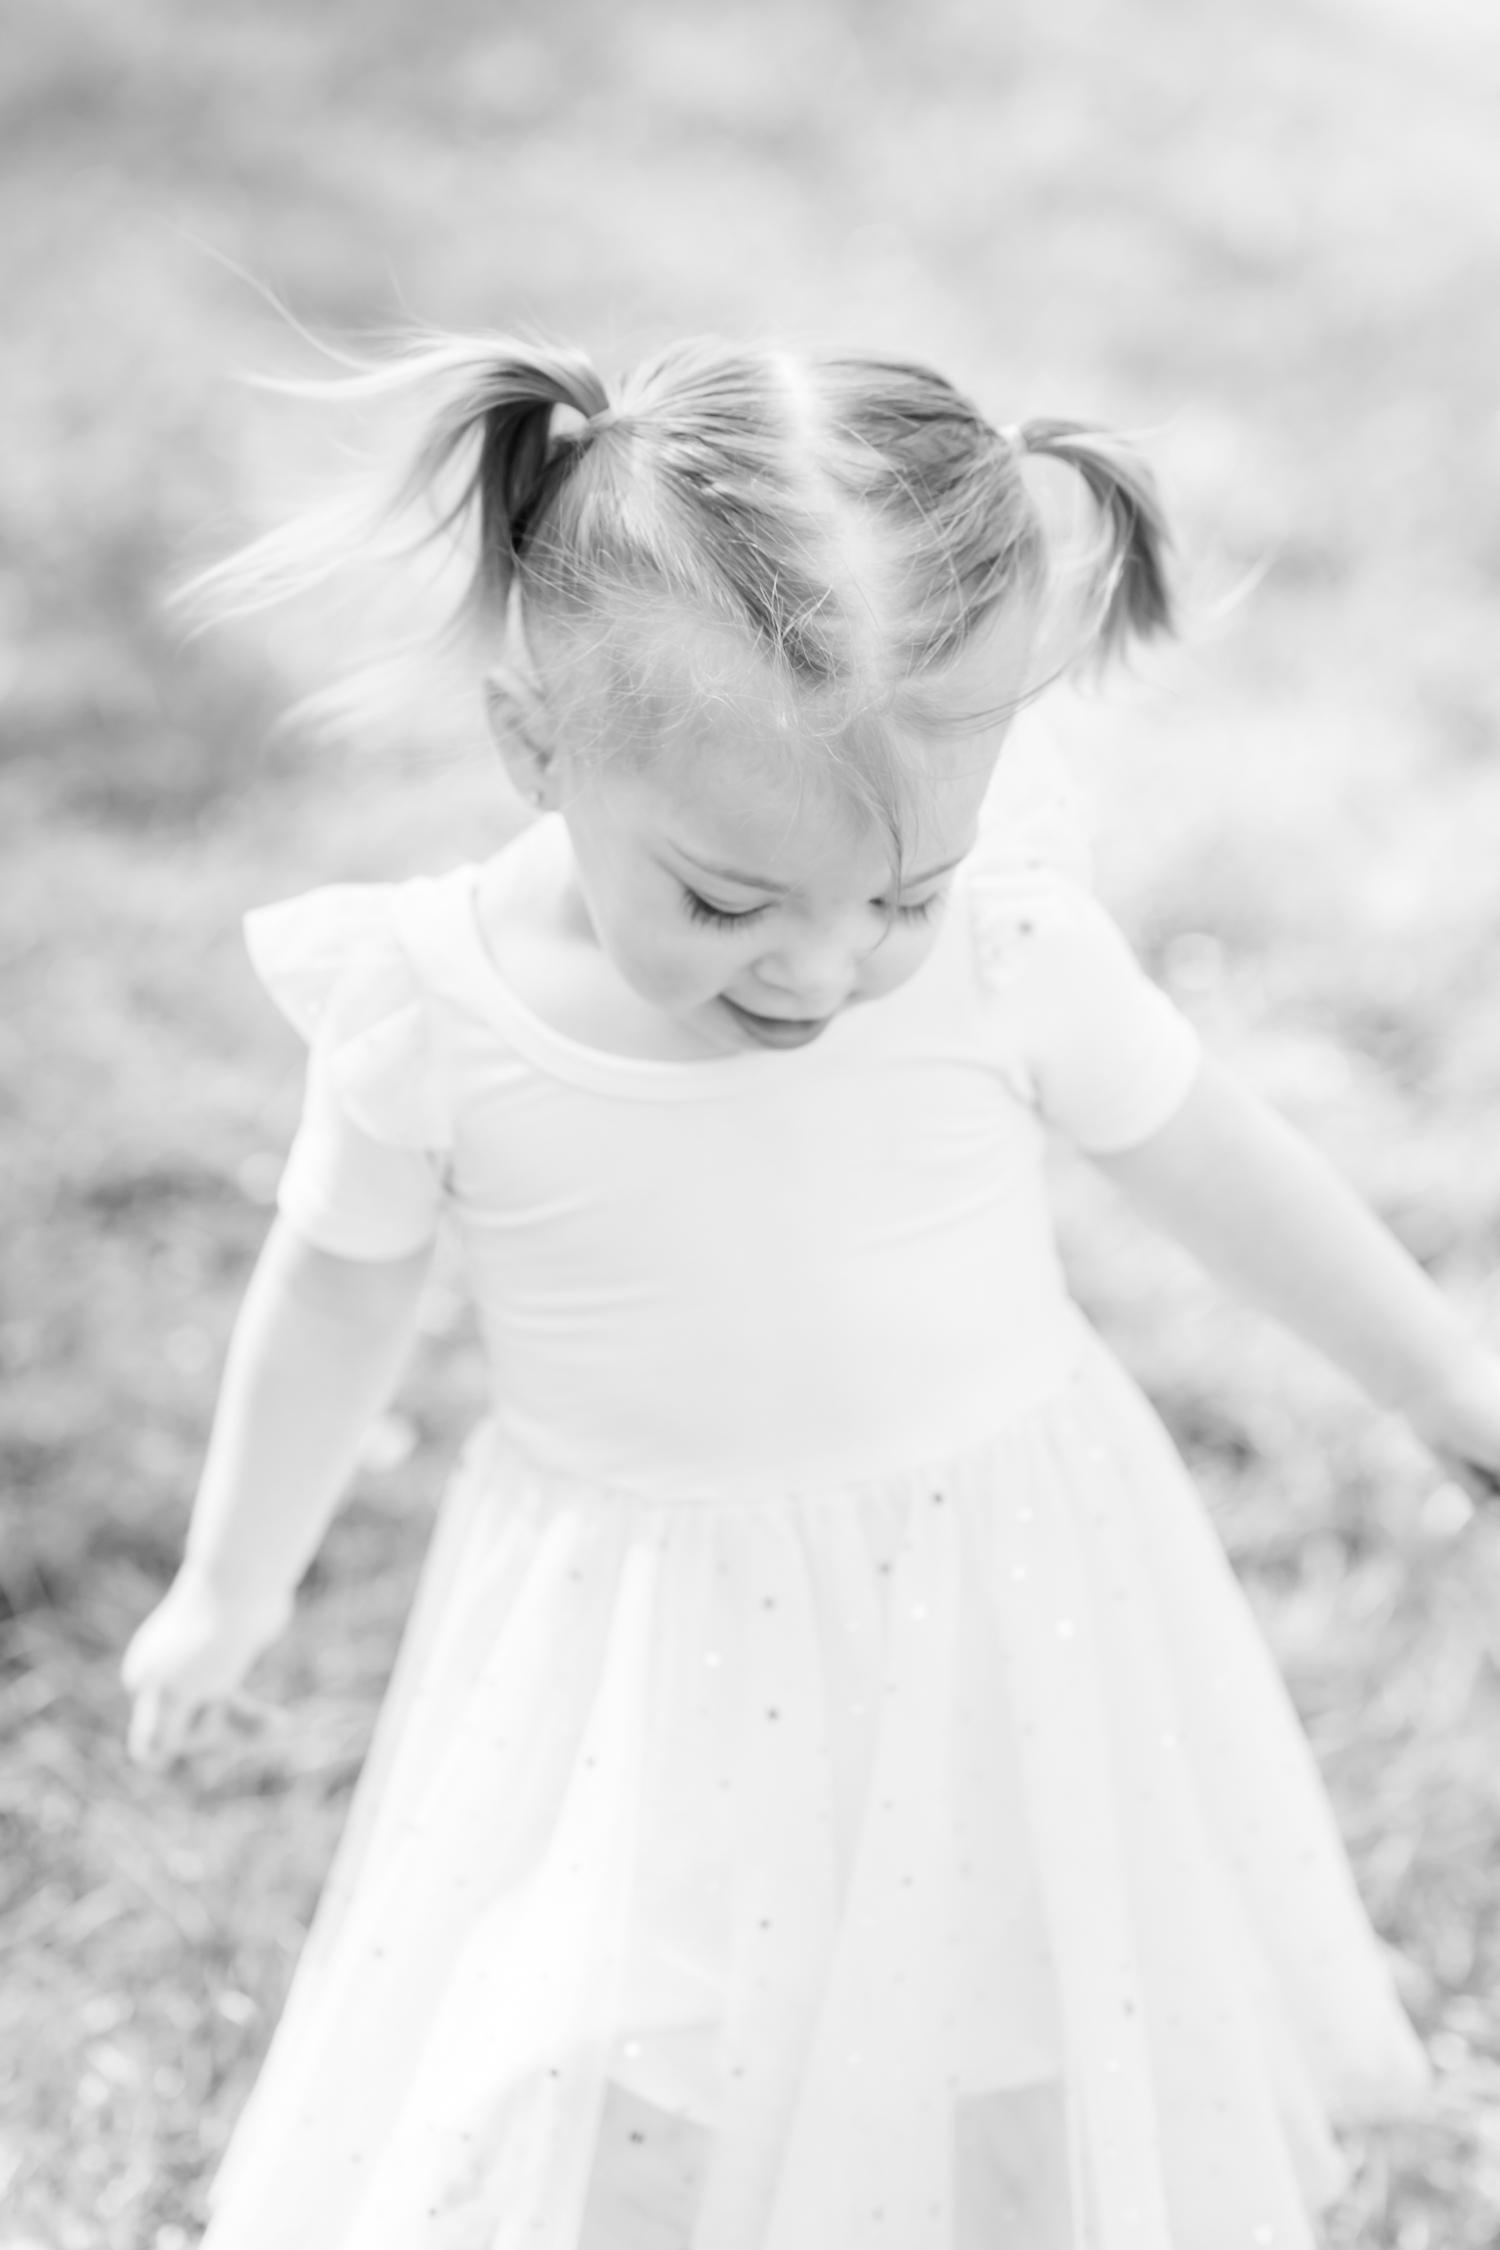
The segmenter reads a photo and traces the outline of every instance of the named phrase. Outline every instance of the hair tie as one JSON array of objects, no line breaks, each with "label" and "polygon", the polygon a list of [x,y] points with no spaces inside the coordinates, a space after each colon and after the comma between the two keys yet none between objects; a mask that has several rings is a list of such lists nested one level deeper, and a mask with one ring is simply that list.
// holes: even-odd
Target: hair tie
[{"label": "hair tie", "polygon": [[1016,452],[1024,454],[1029,451],[1024,424],[1019,422],[999,427],[997,435]]}]

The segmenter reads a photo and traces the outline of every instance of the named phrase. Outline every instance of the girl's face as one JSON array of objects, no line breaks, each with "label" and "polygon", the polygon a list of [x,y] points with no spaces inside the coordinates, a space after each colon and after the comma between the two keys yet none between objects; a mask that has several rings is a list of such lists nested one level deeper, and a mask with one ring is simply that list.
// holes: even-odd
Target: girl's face
[{"label": "girl's face", "polygon": [[893,889],[888,840],[833,787],[820,751],[789,739],[763,698],[731,696],[696,708],[692,726],[677,726],[651,753],[572,757],[565,744],[547,742],[530,771],[570,829],[581,921],[634,993],[712,1050],[796,1047],[814,1040],[841,1011],[891,993],[916,973],[936,941],[954,868],[976,840],[980,806],[1003,741],[1004,723],[951,737],[911,738],[908,750],[918,774],[900,889]]},{"label": "girl's face", "polygon": [[718,744],[643,771],[606,764],[565,808],[582,899],[599,944],[636,994],[716,1047],[793,1047],[812,1041],[842,1009],[887,995],[914,974],[935,942],[953,866],[970,850],[993,753],[936,782],[899,893],[892,892],[886,839],[857,823],[827,788],[797,790],[794,778],[746,771]]}]

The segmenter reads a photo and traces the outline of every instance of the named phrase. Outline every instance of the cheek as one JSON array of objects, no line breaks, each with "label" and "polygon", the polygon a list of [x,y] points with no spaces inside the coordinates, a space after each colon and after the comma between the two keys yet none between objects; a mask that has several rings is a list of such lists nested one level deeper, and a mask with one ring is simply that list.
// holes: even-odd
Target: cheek
[{"label": "cheek", "polygon": [[602,949],[639,995],[659,1005],[669,1005],[702,980],[696,957],[702,953],[701,938],[657,880],[642,877],[629,867],[612,864],[608,853],[600,852],[586,872],[585,888],[590,918]]},{"label": "cheek", "polygon": [[943,927],[943,917],[939,916],[925,923],[895,925],[887,937],[869,957],[862,986],[865,997],[875,998],[894,990],[913,976],[932,952]]},{"label": "cheek", "polygon": [[608,947],[621,971],[642,996],[664,1007],[692,1004],[717,994],[736,969],[746,946],[732,937],[695,927],[687,916],[670,904],[665,910],[624,915],[607,936]]}]

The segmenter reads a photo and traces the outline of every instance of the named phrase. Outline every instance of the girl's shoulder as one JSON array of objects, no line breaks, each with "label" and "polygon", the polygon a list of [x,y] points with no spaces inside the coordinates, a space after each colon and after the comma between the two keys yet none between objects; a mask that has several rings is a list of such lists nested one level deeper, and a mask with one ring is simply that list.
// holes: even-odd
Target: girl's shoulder
[{"label": "girl's shoulder", "polygon": [[962,871],[968,915],[984,984],[993,990],[1014,982],[1032,961],[1037,936],[1074,930],[1099,914],[1092,895],[1092,854],[1080,806],[1072,792],[1060,786],[1043,795],[1032,794],[1015,798],[993,791],[985,806],[978,840]]},{"label": "girl's shoulder", "polygon": [[251,910],[244,918],[245,941],[255,970],[284,1014],[305,1038],[313,1039],[334,1000],[376,1009],[397,993],[457,991],[471,981],[476,959],[485,957],[481,902],[524,896],[537,877],[542,824],[532,824],[485,861],[461,863],[442,873],[382,881],[334,883]]},{"label": "girl's shoulder", "polygon": [[280,1008],[304,1037],[311,1038],[334,995],[354,984],[372,998],[385,986],[410,985],[441,963],[444,953],[461,954],[466,943],[480,867],[466,862],[438,876],[328,885],[251,910],[244,918],[245,939],[253,965]]},{"label": "girl's shoulder", "polygon": [[477,931],[474,900],[482,868],[466,862],[442,874],[398,881],[332,884],[253,910],[244,919],[246,945],[256,974],[281,1012],[326,1065],[351,1116],[376,1138],[395,1145],[430,1148],[449,1145],[452,1130],[435,1055],[434,1003],[460,995],[473,976]]},{"label": "girl's shoulder", "polygon": [[1108,1154],[1144,1140],[1172,1115],[1196,1077],[1200,1054],[1196,1032],[1144,971],[1116,921],[1094,893],[1086,831],[1074,804],[1062,794],[1023,808],[989,807],[979,841],[965,866],[965,887],[975,963],[997,1053],[1013,1088],[1077,1145],[1092,1153]]}]

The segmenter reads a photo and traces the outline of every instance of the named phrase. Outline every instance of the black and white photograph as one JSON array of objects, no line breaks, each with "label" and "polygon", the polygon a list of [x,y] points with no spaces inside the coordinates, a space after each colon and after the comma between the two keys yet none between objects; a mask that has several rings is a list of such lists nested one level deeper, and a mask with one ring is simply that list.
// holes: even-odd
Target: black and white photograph
[{"label": "black and white photograph", "polygon": [[618,0],[0,0],[0,2250],[1494,2250],[1500,2230],[1500,17],[1482,0]]}]

